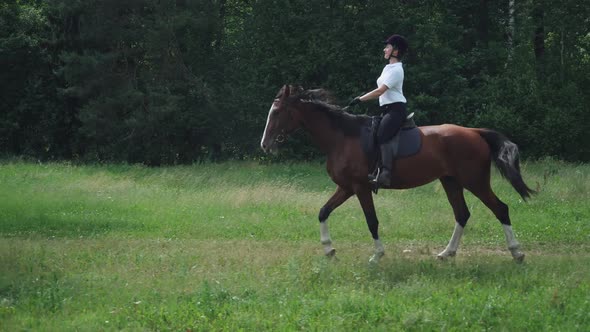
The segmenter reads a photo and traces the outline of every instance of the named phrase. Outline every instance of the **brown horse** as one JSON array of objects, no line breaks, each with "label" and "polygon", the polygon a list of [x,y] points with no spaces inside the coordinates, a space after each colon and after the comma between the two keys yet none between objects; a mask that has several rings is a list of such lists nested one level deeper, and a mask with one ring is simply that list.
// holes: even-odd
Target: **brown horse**
[{"label": "brown horse", "polygon": [[[404,189],[417,187],[440,179],[453,210],[456,222],[454,231],[448,245],[437,257],[443,259],[455,255],[465,226],[470,216],[464,197],[464,189],[469,190],[491,210],[503,226],[509,251],[517,262],[524,261],[524,256],[512,231],[508,206],[498,199],[490,187],[490,172],[492,158],[501,173],[525,200],[534,192],[524,182],[520,172],[518,147],[501,133],[486,129],[468,128],[445,124],[437,126],[419,127],[422,144],[419,152],[412,156],[395,160],[390,189]],[[327,223],[327,219],[331,212],[353,195],[357,196],[364,213],[368,227],[374,240],[375,250],[370,261],[375,262],[384,255],[384,248],[378,236],[378,221],[373,203],[372,190],[367,177],[372,166],[361,146],[360,131],[372,121],[369,117],[348,114],[338,107],[329,104],[324,90],[307,90],[285,85],[278,93],[270,109],[261,145],[264,152],[276,152],[277,146],[288,135],[299,128],[304,128],[311,136],[316,145],[327,155],[327,170],[330,177],[337,185],[336,191],[319,212],[321,240],[326,255],[333,256],[336,252],[332,246]]]}]

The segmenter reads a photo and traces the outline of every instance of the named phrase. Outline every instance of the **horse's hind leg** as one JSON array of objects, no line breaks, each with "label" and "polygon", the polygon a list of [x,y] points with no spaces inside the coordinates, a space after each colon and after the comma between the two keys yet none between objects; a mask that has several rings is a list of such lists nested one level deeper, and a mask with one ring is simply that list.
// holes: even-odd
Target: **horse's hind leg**
[{"label": "horse's hind leg", "polygon": [[325,255],[330,257],[335,255],[335,250],[332,246],[332,242],[329,231],[327,220],[331,212],[352,196],[352,192],[346,190],[339,186],[336,191],[324,206],[320,210],[319,214],[321,242],[324,248]]},{"label": "horse's hind leg", "polygon": [[524,261],[525,254],[520,249],[520,245],[516,239],[512,230],[508,206],[497,197],[488,184],[483,188],[478,188],[478,190],[471,190],[493,213],[502,224],[505,234],[507,245],[515,261],[520,262]]},{"label": "horse's hind leg", "polygon": [[440,179],[449,201],[453,209],[456,223],[455,224],[455,228],[451,238],[446,248],[436,256],[440,259],[443,259],[455,256],[457,250],[460,243],[460,240],[463,234],[464,228],[470,216],[469,211],[464,199],[463,188],[453,177],[446,177]]}]

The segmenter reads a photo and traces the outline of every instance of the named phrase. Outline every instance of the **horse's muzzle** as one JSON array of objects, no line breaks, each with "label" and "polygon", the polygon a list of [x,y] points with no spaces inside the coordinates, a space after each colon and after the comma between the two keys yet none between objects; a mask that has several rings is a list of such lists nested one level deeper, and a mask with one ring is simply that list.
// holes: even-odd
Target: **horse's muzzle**
[{"label": "horse's muzzle", "polygon": [[268,154],[269,153],[274,153],[276,149],[276,141],[274,140],[272,141],[270,141],[270,143],[265,142],[261,142],[261,147],[264,152]]}]

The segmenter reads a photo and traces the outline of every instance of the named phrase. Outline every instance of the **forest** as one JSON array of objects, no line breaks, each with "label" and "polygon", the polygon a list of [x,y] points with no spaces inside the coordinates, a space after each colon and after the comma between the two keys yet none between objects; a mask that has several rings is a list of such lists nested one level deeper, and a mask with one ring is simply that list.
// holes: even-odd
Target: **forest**
[{"label": "forest", "polygon": [[[309,1],[303,0],[2,0],[0,7],[0,155],[24,157],[44,161],[59,160],[136,163],[154,166],[232,159],[264,159],[259,144],[269,107],[277,91],[285,84],[328,89],[345,105],[354,97],[375,88],[375,81],[385,63],[382,57],[383,41],[394,32],[406,36],[411,48],[403,61],[405,74],[404,93],[418,125],[452,123],[472,127],[488,127],[502,132],[518,144],[525,158],[542,159],[547,157],[576,162],[590,162],[590,144],[586,134],[590,131],[590,2],[574,0],[553,1],[543,0],[400,0],[396,1],[344,0]],[[276,160],[314,160],[320,156],[304,133],[295,134]],[[349,111],[360,114],[377,114],[378,103],[366,103]]]}]

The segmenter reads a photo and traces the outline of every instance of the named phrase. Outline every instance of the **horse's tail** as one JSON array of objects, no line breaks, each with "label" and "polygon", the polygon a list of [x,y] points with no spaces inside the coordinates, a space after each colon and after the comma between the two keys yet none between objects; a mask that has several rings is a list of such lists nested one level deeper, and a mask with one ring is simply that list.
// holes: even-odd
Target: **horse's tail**
[{"label": "horse's tail", "polygon": [[508,180],[514,188],[521,196],[525,200],[537,192],[527,186],[524,181],[520,172],[519,151],[517,145],[509,140],[507,137],[500,133],[489,129],[479,129],[478,132],[483,139],[487,142],[490,148],[492,156],[497,167],[502,176]]}]

